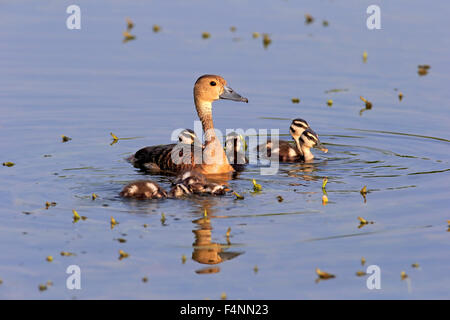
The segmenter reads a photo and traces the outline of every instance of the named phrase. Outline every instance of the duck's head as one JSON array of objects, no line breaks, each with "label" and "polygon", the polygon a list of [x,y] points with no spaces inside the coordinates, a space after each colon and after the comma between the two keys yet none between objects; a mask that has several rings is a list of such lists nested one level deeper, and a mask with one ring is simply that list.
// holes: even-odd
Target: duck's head
[{"label": "duck's head", "polygon": [[306,120],[302,120],[304,119],[297,118],[292,121],[290,128],[290,132],[291,134],[294,139],[298,139],[303,133],[305,130],[309,128],[309,125]]},{"label": "duck's head", "polygon": [[248,99],[241,96],[228,86],[226,80],[220,76],[216,75],[204,75],[197,79],[194,88],[194,95],[195,99],[202,101],[208,102],[212,102],[216,100],[223,99],[245,102],[248,103]]},{"label": "duck's head", "polygon": [[301,144],[303,148],[315,148],[319,149],[324,152],[328,152],[328,149],[325,148],[320,141],[318,136],[311,128],[307,128],[302,134],[299,139],[300,143]]}]

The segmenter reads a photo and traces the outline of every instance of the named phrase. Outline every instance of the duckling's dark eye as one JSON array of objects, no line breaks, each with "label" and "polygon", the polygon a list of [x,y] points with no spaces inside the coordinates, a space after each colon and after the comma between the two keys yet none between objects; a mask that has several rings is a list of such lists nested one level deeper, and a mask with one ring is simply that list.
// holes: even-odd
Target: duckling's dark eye
[{"label": "duckling's dark eye", "polygon": [[216,86],[216,82],[215,81],[211,81],[210,84],[212,86]]}]

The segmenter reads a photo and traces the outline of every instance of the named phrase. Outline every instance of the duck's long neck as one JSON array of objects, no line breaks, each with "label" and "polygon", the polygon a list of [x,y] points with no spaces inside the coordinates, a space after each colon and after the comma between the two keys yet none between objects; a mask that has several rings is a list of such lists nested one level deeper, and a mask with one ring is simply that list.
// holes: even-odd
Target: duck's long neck
[{"label": "duck's long neck", "polygon": [[198,115],[202,124],[203,130],[205,133],[205,147],[206,151],[203,156],[204,158],[204,163],[211,164],[220,165],[225,165],[230,166],[226,156],[222,145],[219,139],[217,139],[214,127],[212,116],[212,103],[208,101],[203,101],[196,98],[195,100],[195,104]]}]

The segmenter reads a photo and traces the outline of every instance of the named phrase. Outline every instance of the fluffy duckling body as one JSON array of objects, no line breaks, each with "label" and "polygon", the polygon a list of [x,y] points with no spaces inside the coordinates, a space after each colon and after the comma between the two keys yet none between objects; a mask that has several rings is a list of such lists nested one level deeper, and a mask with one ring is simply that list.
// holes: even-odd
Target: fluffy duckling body
[{"label": "fluffy duckling body", "polygon": [[185,171],[176,178],[172,187],[169,192],[167,192],[155,182],[148,180],[140,180],[132,182],[125,186],[120,194],[120,196],[127,198],[140,199],[138,200],[148,199],[180,198],[194,194],[205,195],[224,195],[228,189],[223,185],[207,181],[206,177],[200,173],[193,171]]},{"label": "fluffy duckling body", "polygon": [[[217,184],[219,183],[209,182],[204,175],[195,171],[191,170],[185,172],[181,174],[175,179],[174,184],[176,185],[171,189],[179,193],[184,192],[185,195],[192,193],[193,194],[201,194],[222,195],[226,193],[227,189],[225,185]],[[190,193],[186,192],[189,191]]]},{"label": "fluffy duckling body", "polygon": [[141,180],[135,181],[130,183],[124,187],[120,194],[121,196],[126,198],[143,199],[162,199],[168,196],[167,192],[156,183],[152,181],[148,180]]},{"label": "fluffy duckling body", "polygon": [[266,149],[267,157],[271,157],[272,152],[279,155],[279,161],[284,162],[288,162],[292,159],[298,158],[301,154],[299,142],[300,137],[306,129],[310,128],[310,127],[306,120],[298,118],[293,120],[292,120],[289,131],[295,143],[295,147],[291,142],[284,140],[279,140],[278,148],[274,149],[272,141],[269,140],[265,145],[259,145],[257,149],[258,151]]},{"label": "fluffy duckling body", "polygon": [[229,163],[221,144],[215,134],[212,116],[212,103],[217,100],[224,99],[245,102],[249,101],[235,92],[231,88],[227,86],[227,82],[222,77],[215,75],[204,75],[196,80],[194,87],[194,100],[197,113],[201,121],[206,140],[205,146],[201,150],[194,146],[197,152],[193,152],[189,155],[182,155],[182,161],[178,161],[174,162],[172,158],[172,152],[178,152],[173,145],[146,147],[136,152],[134,165],[142,169],[155,168],[174,173],[190,170],[194,168],[204,174],[219,174],[230,173],[234,171],[233,167]]}]

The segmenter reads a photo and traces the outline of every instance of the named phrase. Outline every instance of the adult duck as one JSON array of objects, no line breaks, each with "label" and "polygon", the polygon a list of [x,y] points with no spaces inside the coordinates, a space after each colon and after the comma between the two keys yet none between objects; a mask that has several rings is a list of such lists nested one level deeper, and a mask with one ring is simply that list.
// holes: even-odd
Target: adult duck
[{"label": "adult duck", "polygon": [[133,158],[133,165],[145,170],[149,168],[175,173],[194,169],[203,174],[228,174],[234,171],[227,158],[221,143],[217,138],[214,129],[212,110],[212,105],[215,100],[224,99],[249,103],[248,99],[241,96],[228,86],[226,80],[217,75],[202,75],[195,83],[193,92],[195,107],[205,133],[205,144],[203,149],[201,146],[193,146],[193,152],[185,153],[180,157],[179,150],[176,151],[175,145],[162,145],[146,147],[136,152]]}]

